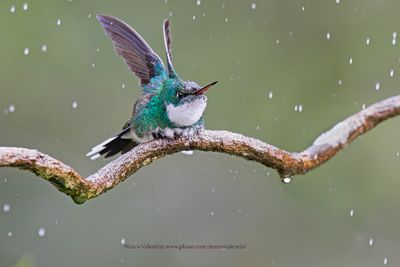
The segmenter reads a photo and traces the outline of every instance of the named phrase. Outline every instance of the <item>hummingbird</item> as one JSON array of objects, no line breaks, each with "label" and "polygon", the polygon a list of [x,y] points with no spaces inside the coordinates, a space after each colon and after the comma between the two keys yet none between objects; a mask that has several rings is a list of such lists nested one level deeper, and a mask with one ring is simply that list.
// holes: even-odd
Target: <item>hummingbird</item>
[{"label": "hummingbird", "polygon": [[200,87],[196,82],[181,79],[174,69],[172,62],[170,28],[170,23],[167,18],[163,23],[163,33],[166,56],[166,67],[160,58],[137,32],[125,22],[115,17],[106,15],[97,15],[96,18],[104,29],[105,33],[112,41],[116,53],[121,56],[129,68],[139,79],[139,84],[143,91],[134,104],[131,118],[125,124],[120,132],[91,149],[87,156],[94,160],[101,156],[110,157],[120,152],[125,153],[139,144],[159,138],[173,139],[182,136],[190,136],[196,134],[204,128],[203,114],[207,104],[207,97],[203,94],[218,82],[216,81]]}]

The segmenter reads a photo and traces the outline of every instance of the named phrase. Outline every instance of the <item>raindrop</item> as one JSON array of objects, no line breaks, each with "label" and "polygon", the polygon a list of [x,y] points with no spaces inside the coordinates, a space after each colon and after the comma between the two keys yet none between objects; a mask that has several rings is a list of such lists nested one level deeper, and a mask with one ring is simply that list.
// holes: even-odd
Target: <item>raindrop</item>
[{"label": "raindrop", "polygon": [[295,109],[294,107],[295,112],[302,112],[303,108],[303,107],[300,103],[299,105],[295,105]]},{"label": "raindrop", "polygon": [[126,239],[124,238],[122,238],[120,242],[121,245],[125,245],[126,243]]},{"label": "raindrop", "polygon": [[89,20],[91,18],[91,14],[89,12],[88,16]]},{"label": "raindrop", "polygon": [[201,0],[197,0],[196,3],[196,5],[200,6],[201,4]]},{"label": "raindrop", "polygon": [[126,85],[123,83],[122,86],[123,90],[124,89]]},{"label": "raindrop", "polygon": [[11,114],[12,113],[15,111],[15,106],[14,105],[10,105],[8,108],[8,110]]},{"label": "raindrop", "polygon": [[171,12],[169,12],[169,17],[172,17],[173,15],[173,13]]},{"label": "raindrop", "polygon": [[268,94],[268,98],[271,99],[272,99],[273,95],[273,93],[271,90]]},{"label": "raindrop", "polygon": [[212,188],[211,191],[213,194],[215,192],[215,188]]},{"label": "raindrop", "polygon": [[58,26],[62,25],[61,24],[61,19],[57,19],[56,24]]},{"label": "raindrop", "polygon": [[375,90],[378,90],[376,91],[380,90],[380,82],[376,82],[375,85]]},{"label": "raindrop", "polygon": [[29,10],[28,9],[28,3],[25,2],[23,5],[22,9],[25,11]]},{"label": "raindrop", "polygon": [[389,74],[391,78],[392,77],[394,76],[394,69],[391,69]]},{"label": "raindrop", "polygon": [[211,211],[210,215],[213,216],[215,215],[215,212],[213,211]]},{"label": "raindrop", "polygon": [[225,22],[228,22],[228,17],[226,17],[225,20]]},{"label": "raindrop", "polygon": [[78,105],[77,101],[73,101],[72,106],[73,109],[77,109]]},{"label": "raindrop", "polygon": [[237,209],[237,212],[240,213],[243,211],[241,209]]},{"label": "raindrop", "polygon": [[13,13],[17,12],[16,11],[16,7],[15,6],[11,6],[10,8],[10,12]]},{"label": "raindrop", "polygon": [[395,45],[397,41],[397,33],[395,30],[392,35],[392,45]]},{"label": "raindrop", "polygon": [[3,212],[7,212],[6,213],[10,211],[11,207],[10,204],[7,203],[3,205]]},{"label": "raindrop", "polygon": [[331,39],[331,35],[328,31],[328,33],[326,33],[326,39],[329,40]]},{"label": "raindrop", "polygon": [[400,152],[398,152],[397,151],[396,156],[400,156]]},{"label": "raindrop", "polygon": [[366,43],[365,41],[366,45],[368,45],[370,44],[370,38],[368,36],[366,39]]},{"label": "raindrop", "polygon": [[40,227],[38,230],[38,236],[40,237],[44,237],[46,235],[46,231],[44,227]]},{"label": "raindrop", "polygon": [[12,232],[10,232],[12,231],[8,232],[8,237],[11,237],[12,236]]},{"label": "raindrop", "polygon": [[303,11],[305,11],[305,6],[302,6],[301,9]]},{"label": "raindrop", "polygon": [[95,64],[93,62],[91,66],[92,66],[93,69],[95,66]]},{"label": "raindrop", "polygon": [[183,151],[180,152],[186,155],[193,155],[194,154],[193,150],[185,150]]},{"label": "raindrop", "polygon": [[369,240],[369,246],[373,246],[374,240],[375,239],[371,238]]},{"label": "raindrop", "polygon": [[342,85],[343,83],[343,81],[342,80],[338,80],[338,85]]},{"label": "raindrop", "polygon": [[362,106],[363,111],[364,110],[366,106],[365,102]]},{"label": "raindrop", "polygon": [[251,5],[251,9],[254,10],[256,9],[256,3],[253,2]]},{"label": "raindrop", "polygon": [[25,56],[26,55],[29,55],[29,48],[27,47],[25,47],[23,52]]},{"label": "raindrop", "polygon": [[194,14],[192,18],[193,18],[194,21],[196,18],[196,16]]},{"label": "raindrop", "polygon": [[47,45],[42,45],[41,50],[42,52],[46,52],[47,50]]},{"label": "raindrop", "polygon": [[292,182],[293,177],[291,176],[287,176],[283,178],[282,181],[284,184],[288,184]]},{"label": "raindrop", "polygon": [[100,50],[100,48],[96,48],[96,52],[99,52]]},{"label": "raindrop", "polygon": [[388,261],[387,257],[385,257],[383,262],[385,266],[386,264],[387,266]]},{"label": "raindrop", "polygon": [[256,127],[256,130],[260,130],[260,126],[258,124]]},{"label": "raindrop", "polygon": [[354,210],[352,208],[350,211],[350,216],[353,217],[354,215]]},{"label": "raindrop", "polygon": [[349,58],[349,64],[351,65],[353,62],[353,58]]},{"label": "raindrop", "polygon": [[336,4],[339,4],[340,2],[340,0],[335,0]]}]

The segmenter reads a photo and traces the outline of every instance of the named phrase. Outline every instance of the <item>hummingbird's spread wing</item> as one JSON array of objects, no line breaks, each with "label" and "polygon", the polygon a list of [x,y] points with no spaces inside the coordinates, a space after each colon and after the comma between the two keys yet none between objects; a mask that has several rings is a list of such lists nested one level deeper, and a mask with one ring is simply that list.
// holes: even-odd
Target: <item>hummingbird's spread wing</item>
[{"label": "hummingbird's spread wing", "polygon": [[170,23],[168,19],[165,19],[163,23],[163,31],[164,43],[166,52],[166,56],[167,62],[168,72],[170,76],[176,76],[176,74],[173,67],[172,60],[171,44],[170,27]]},{"label": "hummingbird's spread wing", "polygon": [[112,40],[115,50],[124,60],[131,70],[139,77],[141,86],[143,86],[145,91],[151,91],[153,87],[149,86],[147,89],[146,85],[150,83],[151,79],[155,77],[165,75],[166,71],[163,62],[159,57],[136,31],[123,21],[111,16],[101,15],[96,15],[97,18],[101,24],[105,31],[107,36]]}]

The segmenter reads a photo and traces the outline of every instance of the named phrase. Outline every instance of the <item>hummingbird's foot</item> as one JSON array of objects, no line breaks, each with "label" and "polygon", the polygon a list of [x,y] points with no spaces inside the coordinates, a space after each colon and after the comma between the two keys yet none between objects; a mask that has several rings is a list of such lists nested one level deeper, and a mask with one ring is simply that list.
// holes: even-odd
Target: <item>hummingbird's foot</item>
[{"label": "hummingbird's foot", "polygon": [[181,136],[182,130],[183,129],[177,128],[164,128],[162,129],[158,128],[152,132],[152,135],[154,139],[174,139],[180,136]]},{"label": "hummingbird's foot", "polygon": [[181,137],[181,136],[188,137],[199,134],[204,128],[205,127],[199,126],[192,126],[194,127],[180,128],[164,128],[162,129],[158,128],[154,130],[151,134],[154,139],[175,139]]}]

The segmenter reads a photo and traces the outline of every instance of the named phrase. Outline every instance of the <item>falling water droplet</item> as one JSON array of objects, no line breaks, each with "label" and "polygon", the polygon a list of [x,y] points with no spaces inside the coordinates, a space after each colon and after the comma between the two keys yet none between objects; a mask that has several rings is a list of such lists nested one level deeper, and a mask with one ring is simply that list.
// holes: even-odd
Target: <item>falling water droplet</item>
[{"label": "falling water droplet", "polygon": [[8,212],[9,212],[11,208],[10,204],[7,203],[3,205],[3,212],[7,213]]},{"label": "falling water droplet", "polygon": [[210,215],[213,216],[215,215],[215,212],[213,211],[211,211]]},{"label": "falling water droplet", "polygon": [[44,227],[40,227],[38,230],[38,236],[40,237],[44,237],[46,235],[46,231]]},{"label": "falling water droplet", "polygon": [[391,69],[389,74],[391,78],[392,77],[394,76],[394,69]]},{"label": "falling water droplet", "polygon": [[392,45],[396,45],[397,39],[397,33],[395,30],[392,35]]},{"label": "falling water droplet", "polygon": [[365,109],[366,105],[365,102],[362,106],[362,109]]},{"label": "falling water droplet", "polygon": [[15,106],[14,105],[10,105],[8,108],[8,112],[13,113],[15,110]]},{"label": "falling water droplet", "polygon": [[376,91],[380,90],[380,82],[376,82],[375,85],[375,90],[378,90]]},{"label": "falling water droplet", "polygon": [[194,21],[196,18],[196,16],[194,14],[192,18],[193,18]]},{"label": "falling water droplet", "polygon": [[256,3],[253,2],[251,5],[251,9],[254,10],[256,9]]},{"label": "falling water droplet", "polygon": [[215,192],[215,188],[212,188],[211,191],[213,194]]},{"label": "falling water droplet", "polygon": [[374,240],[375,239],[371,238],[369,240],[369,246],[373,246]]},{"label": "falling water droplet", "polygon": [[343,81],[342,80],[338,80],[338,85],[342,85],[343,83]]},{"label": "falling water droplet", "polygon": [[11,6],[10,8],[10,12],[13,13],[17,12],[16,11],[16,7],[15,6]]},{"label": "falling water droplet", "polygon": [[62,25],[61,24],[61,19],[57,19],[56,24],[58,26]]},{"label": "falling water droplet", "polygon": [[196,3],[196,5],[200,6],[201,4],[201,0],[197,0]]},{"label": "falling water droplet", "polygon": [[273,93],[271,90],[268,94],[268,98],[271,99],[272,99],[273,95]]},{"label": "falling water droplet", "polygon": [[326,33],[326,39],[329,40],[331,39],[331,33],[327,32],[329,33]]},{"label": "falling water droplet", "polygon": [[126,85],[123,83],[122,86],[123,90],[124,89]]},{"label": "falling water droplet", "polygon": [[28,9],[28,3],[25,2],[23,5],[22,9],[25,11],[29,10]]},{"label": "falling water droplet", "polygon": [[27,47],[25,47],[23,53],[24,51],[24,55],[29,55],[29,48]]},{"label": "falling water droplet", "polygon": [[41,50],[42,52],[46,52],[47,50],[47,45],[42,45]]},{"label": "falling water droplet", "polygon": [[193,155],[194,154],[193,150],[185,150],[183,151],[180,152],[186,155]]},{"label": "falling water droplet", "polygon": [[366,43],[365,41],[366,45],[368,45],[370,44],[370,38],[368,36],[366,39]]},{"label": "falling water droplet", "polygon": [[338,4],[340,3],[340,0],[337,0],[335,1],[337,5]]},{"label": "falling water droplet", "polygon": [[353,58],[351,58],[353,57],[349,58],[349,64],[351,65],[353,62]]},{"label": "falling water droplet", "polygon": [[388,261],[387,257],[385,257],[383,262],[385,266],[386,264],[387,266]]},{"label": "falling water droplet", "polygon": [[78,105],[77,101],[73,101],[72,106],[73,109],[77,109]]},{"label": "falling water droplet", "polygon": [[353,217],[354,215],[354,210],[352,208],[350,211],[350,216]]},{"label": "falling water droplet", "polygon": [[120,242],[121,245],[125,245],[126,243],[126,239],[124,238],[122,238]]}]

